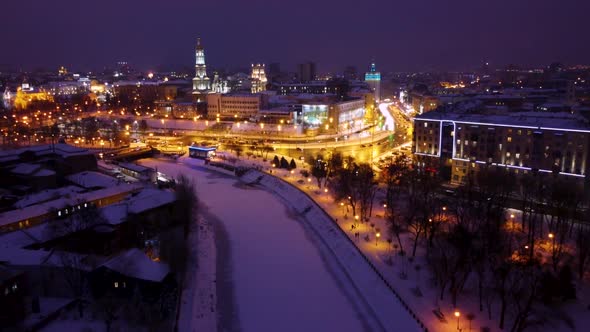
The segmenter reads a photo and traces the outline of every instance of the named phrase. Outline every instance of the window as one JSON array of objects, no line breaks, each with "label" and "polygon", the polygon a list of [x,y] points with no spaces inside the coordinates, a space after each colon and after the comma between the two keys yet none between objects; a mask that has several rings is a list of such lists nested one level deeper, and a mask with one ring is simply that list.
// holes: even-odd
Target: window
[{"label": "window", "polygon": [[118,282],[114,282],[114,287],[117,288],[118,288],[119,285]]},{"label": "window", "polygon": [[507,138],[507,142],[512,142],[512,139],[509,135]]},{"label": "window", "polygon": [[425,128],[428,127],[428,123],[425,122],[424,125]]}]

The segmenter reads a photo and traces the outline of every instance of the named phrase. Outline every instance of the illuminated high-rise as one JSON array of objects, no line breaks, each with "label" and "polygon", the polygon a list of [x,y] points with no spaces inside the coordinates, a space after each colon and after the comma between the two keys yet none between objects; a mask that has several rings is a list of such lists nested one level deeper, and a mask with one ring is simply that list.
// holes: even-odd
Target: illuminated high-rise
[{"label": "illuminated high-rise", "polygon": [[193,79],[193,93],[196,94],[207,93],[210,89],[210,80],[207,76],[205,60],[205,56],[204,49],[201,44],[200,38],[197,39],[196,54],[196,63],[195,65],[196,75]]},{"label": "illuminated high-rise", "polygon": [[265,71],[265,64],[252,64],[251,78],[251,93],[257,93],[266,90],[267,79]]},{"label": "illuminated high-rise", "polygon": [[375,62],[372,62],[370,66],[369,71],[365,73],[365,81],[368,85],[371,91],[374,95],[374,99],[377,101],[381,100],[380,99],[380,86],[381,76],[380,72],[376,71],[376,67]]}]

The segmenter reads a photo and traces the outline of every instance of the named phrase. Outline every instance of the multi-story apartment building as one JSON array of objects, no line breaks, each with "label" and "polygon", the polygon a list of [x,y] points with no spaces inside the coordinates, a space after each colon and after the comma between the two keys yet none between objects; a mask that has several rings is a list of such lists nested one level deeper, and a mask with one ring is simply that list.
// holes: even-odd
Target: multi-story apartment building
[{"label": "multi-story apartment building", "polygon": [[451,182],[456,184],[463,183],[471,172],[477,172],[481,166],[492,166],[503,167],[517,174],[526,174],[530,172],[552,173],[575,178],[586,179],[589,173],[588,156],[590,148],[590,125],[586,119],[580,116],[567,113],[524,112],[493,114],[488,113],[446,112],[437,110],[417,116],[414,121],[413,151],[417,155],[439,158],[441,167],[450,178]]}]

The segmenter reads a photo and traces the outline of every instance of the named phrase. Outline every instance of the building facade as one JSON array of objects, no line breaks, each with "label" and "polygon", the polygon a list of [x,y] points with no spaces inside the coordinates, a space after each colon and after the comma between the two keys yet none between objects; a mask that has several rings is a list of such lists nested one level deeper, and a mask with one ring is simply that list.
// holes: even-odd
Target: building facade
[{"label": "building facade", "polygon": [[456,184],[464,183],[469,175],[475,173],[483,166],[503,167],[517,174],[540,173],[550,173],[582,179],[586,179],[589,173],[587,160],[590,148],[590,125],[584,118],[568,113],[550,113],[528,112],[497,114],[466,114],[434,111],[415,117],[414,124],[413,150],[415,154],[440,159],[440,166],[450,168],[450,181]]},{"label": "building facade", "polygon": [[209,77],[207,75],[204,49],[200,42],[200,38],[197,39],[196,54],[196,59],[195,68],[196,74],[193,80],[193,94],[201,94],[206,93],[210,90],[211,86]]},{"label": "building facade", "polygon": [[265,64],[252,64],[251,77],[250,76],[251,82],[251,93],[258,93],[266,90],[267,79],[265,71]]},{"label": "building facade", "polygon": [[233,118],[248,119],[255,116],[260,111],[262,104],[262,96],[259,94],[224,94],[212,93],[207,95],[206,99],[207,101],[207,114],[209,118]]},{"label": "building facade", "polygon": [[376,65],[373,61],[370,66],[369,71],[365,73],[365,82],[368,84],[371,91],[374,94],[376,102],[380,100],[380,90],[381,74],[376,69]]},{"label": "building facade", "polygon": [[352,132],[353,128],[362,128],[363,120],[365,113],[365,99],[356,99],[341,102],[319,103],[317,102],[303,103],[301,107],[301,112],[296,113],[294,117],[294,123],[301,124],[307,129],[318,129],[324,132],[337,133],[335,132],[345,133],[348,131]]},{"label": "building facade", "polygon": [[298,65],[298,77],[299,81],[303,83],[308,82],[315,80],[316,76],[316,64],[313,62],[307,62]]}]

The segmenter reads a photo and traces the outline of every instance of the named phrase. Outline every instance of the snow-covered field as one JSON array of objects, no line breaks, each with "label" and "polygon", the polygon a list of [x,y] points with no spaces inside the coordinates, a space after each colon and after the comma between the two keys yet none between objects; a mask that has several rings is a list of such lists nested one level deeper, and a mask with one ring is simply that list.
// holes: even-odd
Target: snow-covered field
[{"label": "snow-covered field", "polygon": [[220,259],[229,259],[233,292],[233,299],[220,299],[220,301],[234,301],[236,308],[237,316],[233,325],[244,331],[351,331],[378,330],[379,325],[367,309],[358,292],[329,251],[286,207],[283,201],[267,191],[240,186],[235,178],[218,175],[201,168],[202,161],[185,158],[181,158],[178,163],[153,159],[141,160],[143,165],[153,167],[170,176],[187,175],[196,181],[199,198],[211,214],[221,221],[228,235],[229,255]]}]

